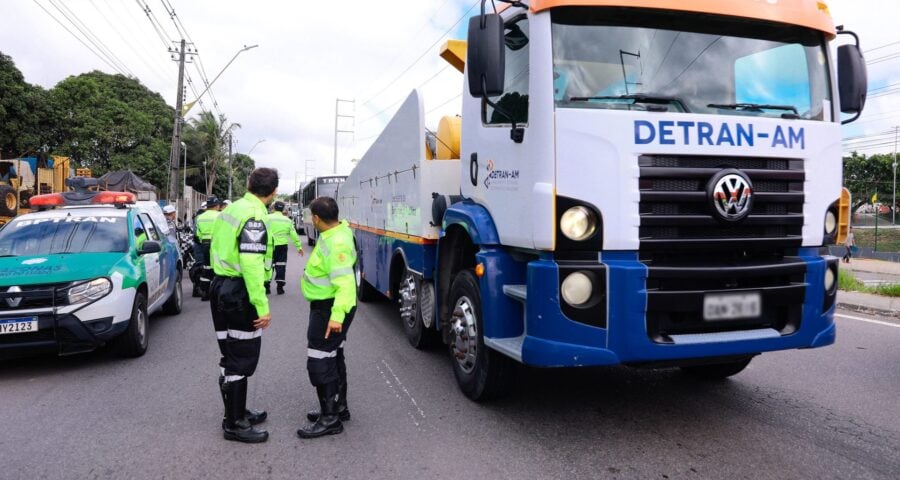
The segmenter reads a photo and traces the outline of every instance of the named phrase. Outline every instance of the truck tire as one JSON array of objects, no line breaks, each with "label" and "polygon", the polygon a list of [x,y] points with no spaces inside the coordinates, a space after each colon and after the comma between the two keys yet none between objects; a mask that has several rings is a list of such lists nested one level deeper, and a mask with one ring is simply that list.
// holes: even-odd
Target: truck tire
[{"label": "truck tire", "polygon": [[752,357],[749,358],[718,364],[690,366],[681,367],[682,371],[686,374],[697,379],[709,381],[722,380],[739,373],[745,369],[751,361]]},{"label": "truck tire", "polygon": [[163,306],[163,312],[168,315],[177,315],[181,313],[183,306],[182,275],[182,272],[179,268],[177,275],[174,288],[172,293]]},{"label": "truck tire", "polygon": [[477,278],[472,270],[463,270],[457,274],[451,285],[450,294],[450,302],[453,313],[450,322],[450,333],[449,350],[456,379],[461,390],[470,399],[476,401],[484,401],[500,397],[507,393],[514,379],[515,365],[511,359],[489,348],[484,345],[480,290]]},{"label": "truck tire", "polygon": [[148,332],[149,328],[149,317],[147,313],[147,302],[145,294],[139,291],[136,295],[129,324],[125,332],[114,340],[114,345],[119,355],[126,358],[134,358],[142,356],[146,351],[148,346],[149,340]]},{"label": "truck tire", "polygon": [[8,185],[0,185],[0,198],[3,198],[0,202],[0,216],[16,216],[18,209],[18,200],[15,189]]},{"label": "truck tire", "polygon": [[398,293],[401,319],[406,337],[411,346],[417,349],[425,349],[435,344],[437,339],[437,332],[433,329],[425,326],[423,314],[423,307],[434,306],[432,288],[432,301],[424,298],[427,294],[425,290],[426,282],[407,269],[401,278]]},{"label": "truck tire", "polygon": [[367,281],[362,278],[362,269],[359,252],[357,255],[357,262],[354,268],[355,272],[357,291],[357,300],[362,303],[372,302],[378,298],[379,294]]}]

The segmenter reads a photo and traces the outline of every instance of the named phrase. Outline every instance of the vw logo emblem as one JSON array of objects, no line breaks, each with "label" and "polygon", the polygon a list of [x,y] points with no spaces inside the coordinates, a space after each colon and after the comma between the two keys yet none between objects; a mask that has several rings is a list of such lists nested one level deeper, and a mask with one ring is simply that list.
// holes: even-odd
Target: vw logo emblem
[{"label": "vw logo emblem", "polygon": [[730,223],[742,221],[751,213],[753,200],[752,189],[752,183],[747,175],[737,169],[727,169],[718,173],[711,178],[707,186],[707,193],[712,206],[712,213],[718,220]]},{"label": "vw logo emblem", "polygon": [[[22,297],[11,297],[6,299],[6,302],[10,308],[15,308],[19,306],[22,300]],[[7,291],[7,293],[17,293],[21,292],[20,287],[16,286],[11,286]]]}]

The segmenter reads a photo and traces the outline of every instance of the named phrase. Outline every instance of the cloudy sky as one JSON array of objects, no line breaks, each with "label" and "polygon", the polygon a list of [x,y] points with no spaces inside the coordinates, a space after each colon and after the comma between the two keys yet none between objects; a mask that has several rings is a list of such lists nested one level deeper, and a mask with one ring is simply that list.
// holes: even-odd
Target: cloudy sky
[{"label": "cloudy sky", "polygon": [[[29,82],[49,88],[68,76],[94,70],[133,75],[174,105],[178,65],[170,60],[169,41],[182,38],[181,27],[199,53],[187,70],[197,94],[204,89],[203,76],[211,80],[243,45],[260,45],[240,55],[203,98],[205,108],[220,112],[244,127],[236,133],[238,151],[245,153],[256,145],[252,155],[259,165],[275,167],[282,171],[282,192],[291,191],[304,174],[326,174],[332,171],[336,97],[356,101],[341,104],[341,114],[354,115],[356,119],[341,119],[340,128],[356,132],[338,136],[338,172],[347,174],[352,166],[349,159],[361,156],[412,88],[423,88],[429,125],[435,125],[442,115],[459,113],[462,75],[437,57],[438,49],[446,38],[464,38],[465,18],[477,11],[475,0],[393,0],[382,2],[355,0],[329,1],[291,0],[240,1],[236,0],[4,0],[0,22],[0,51],[12,57]],[[869,153],[893,150],[893,127],[900,124],[900,38],[894,22],[900,15],[900,3],[872,0],[828,0],[835,21],[860,34],[869,62],[871,99],[862,120],[845,128],[846,147]],[[111,61],[91,52],[81,41],[95,49],[106,49]],[[159,24],[147,17],[146,6]],[[179,26],[169,15],[174,10]],[[77,40],[57,20],[81,39]],[[201,111],[198,104],[189,116]],[[188,100],[196,98],[188,88]]]}]

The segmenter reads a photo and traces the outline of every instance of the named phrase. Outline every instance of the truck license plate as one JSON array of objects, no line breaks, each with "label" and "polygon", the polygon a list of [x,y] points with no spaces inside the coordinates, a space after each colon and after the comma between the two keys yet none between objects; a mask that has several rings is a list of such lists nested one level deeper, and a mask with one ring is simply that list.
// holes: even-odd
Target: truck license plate
[{"label": "truck license plate", "polygon": [[759,292],[753,293],[729,294],[709,294],[704,297],[704,320],[727,320],[749,318],[758,318],[761,314],[761,297]]},{"label": "truck license plate", "polygon": [[12,334],[34,332],[38,332],[38,322],[36,317],[26,317],[24,318],[18,318],[0,319],[0,334]]}]

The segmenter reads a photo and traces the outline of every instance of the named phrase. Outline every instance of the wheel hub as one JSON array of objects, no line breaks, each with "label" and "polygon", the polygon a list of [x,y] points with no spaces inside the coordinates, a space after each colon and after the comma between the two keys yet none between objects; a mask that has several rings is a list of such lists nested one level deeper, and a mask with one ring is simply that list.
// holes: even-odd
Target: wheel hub
[{"label": "wheel hub", "polygon": [[408,327],[414,328],[416,321],[416,313],[418,306],[418,293],[415,280],[411,274],[407,273],[403,279],[399,290],[400,298],[400,311],[401,317]]},{"label": "wheel hub", "polygon": [[451,321],[451,332],[453,336],[450,343],[451,352],[453,357],[462,371],[468,374],[475,369],[477,357],[478,340],[476,318],[471,300],[467,297],[461,297],[456,303]]}]

